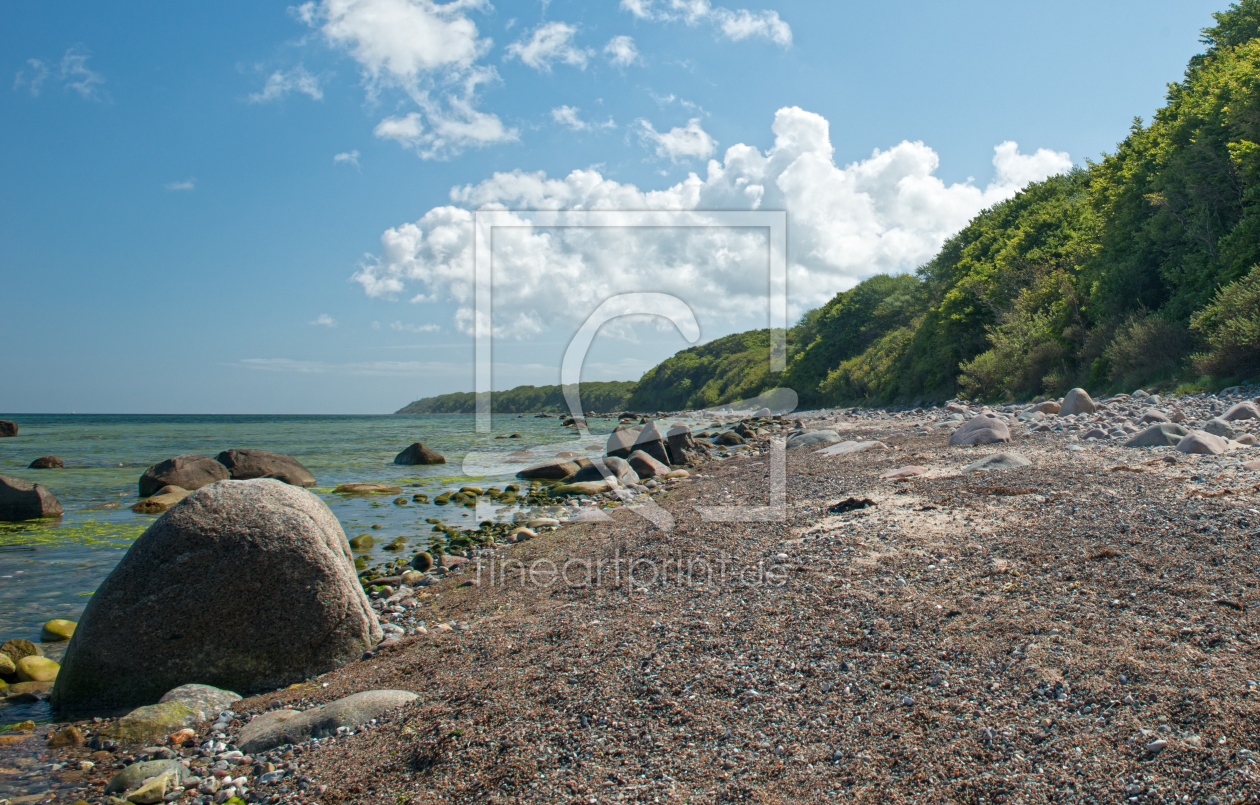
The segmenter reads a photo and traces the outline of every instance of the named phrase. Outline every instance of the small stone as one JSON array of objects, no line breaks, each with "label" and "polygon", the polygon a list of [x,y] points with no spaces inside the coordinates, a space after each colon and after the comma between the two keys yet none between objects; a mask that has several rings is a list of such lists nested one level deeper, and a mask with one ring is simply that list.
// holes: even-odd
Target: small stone
[{"label": "small stone", "polygon": [[45,642],[55,642],[69,640],[73,634],[76,626],[75,622],[62,619],[53,619],[44,624],[41,631],[41,639]]},{"label": "small stone", "polygon": [[1158,754],[1168,747],[1167,741],[1163,739],[1157,739],[1145,745],[1146,751],[1151,754]]},{"label": "small stone", "polygon": [[24,639],[16,638],[8,641],[0,646],[0,652],[12,659],[15,663],[24,657],[31,656],[43,656],[42,650],[37,644]]},{"label": "small stone", "polygon": [[75,726],[71,725],[53,734],[48,740],[47,745],[51,748],[60,748],[77,747],[83,745],[84,739],[82,732]]},{"label": "small stone", "polygon": [[18,660],[16,664],[16,677],[19,682],[29,682],[50,683],[55,680],[60,669],[60,665],[49,658],[31,655]]}]

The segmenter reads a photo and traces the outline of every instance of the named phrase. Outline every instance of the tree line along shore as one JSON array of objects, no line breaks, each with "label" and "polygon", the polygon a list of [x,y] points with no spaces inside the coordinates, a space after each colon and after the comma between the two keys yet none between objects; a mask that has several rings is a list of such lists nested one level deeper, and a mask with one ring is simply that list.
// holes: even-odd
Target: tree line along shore
[{"label": "tree line along shore", "polygon": [[[1204,52],[1190,60],[1182,80],[1169,85],[1165,103],[1149,123],[1135,118],[1129,135],[1110,153],[1068,173],[1030,184],[1014,197],[983,211],[912,274],[875,275],[804,315],[787,333],[788,365],[782,374],[768,371],[769,329],[740,333],[681,351],[649,371],[636,383],[582,383],[584,406],[605,411],[698,409],[753,397],[771,387],[793,388],[804,407],[943,401],[954,396],[997,401],[1059,395],[1077,386],[1102,394],[1153,386],[1176,394],[1218,389],[1260,376],[1260,88],[1260,1],[1244,0],[1215,15],[1216,25],[1203,31]],[[503,413],[564,409],[559,386],[524,386],[494,395],[495,408]],[[449,394],[415,401],[397,413],[471,413],[476,406],[474,394]]]}]

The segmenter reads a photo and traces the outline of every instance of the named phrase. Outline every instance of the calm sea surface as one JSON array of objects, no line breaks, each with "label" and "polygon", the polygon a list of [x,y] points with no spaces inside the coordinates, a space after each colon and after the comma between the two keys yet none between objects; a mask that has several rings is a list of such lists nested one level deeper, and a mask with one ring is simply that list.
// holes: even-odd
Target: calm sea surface
[{"label": "calm sea surface", "polygon": [[[570,449],[586,455],[602,455],[603,435],[580,440],[557,419],[497,415],[490,434],[476,434],[473,415],[387,416],[240,416],[38,415],[0,414],[20,424],[17,438],[0,438],[0,474],[44,483],[61,501],[66,513],[60,520],[0,524],[0,642],[16,637],[39,641],[41,623],[53,618],[78,619],[88,599],[137,538],[157,517],[133,513],[138,479],[148,466],[178,454],[197,453],[213,456],[228,448],[257,448],[294,456],[311,470],[319,484],[311,490],[328,504],[349,536],[370,532],[376,546],[365,554],[372,564],[399,556],[381,549],[395,537],[405,537],[410,545],[432,537],[432,516],[459,527],[475,527],[480,515],[461,506],[395,505],[392,497],[348,497],[331,493],[336,484],[361,481],[386,482],[431,495],[477,480],[506,484],[520,467]],[[448,464],[425,467],[396,466],[391,461],[400,450],[418,440],[446,455]],[[61,456],[65,470],[28,470],[29,462],[44,455]],[[48,655],[59,658],[65,644],[48,644]],[[512,510],[498,509],[493,514],[509,518]],[[604,421],[602,429],[608,431],[615,422]],[[494,438],[515,433],[523,438]]]}]

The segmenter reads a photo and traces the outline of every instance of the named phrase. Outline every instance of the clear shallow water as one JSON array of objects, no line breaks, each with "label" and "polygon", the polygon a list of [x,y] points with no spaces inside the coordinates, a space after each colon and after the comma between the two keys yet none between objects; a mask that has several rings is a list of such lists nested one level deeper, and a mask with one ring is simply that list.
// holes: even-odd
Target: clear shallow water
[{"label": "clear shallow water", "polygon": [[[332,494],[332,487],[345,482],[385,482],[404,487],[408,498],[415,493],[437,494],[473,481],[463,466],[465,455],[475,451],[476,480],[501,486],[521,467],[566,450],[602,455],[603,435],[580,440],[557,419],[496,415],[491,434],[476,434],[472,415],[392,416],[242,416],[34,415],[0,414],[20,425],[18,437],[0,439],[0,474],[43,483],[61,500],[66,514],[57,520],[0,524],[0,642],[16,637],[38,641],[42,623],[54,617],[77,620],[92,593],[156,516],[133,513],[138,479],[148,466],[181,453],[215,455],[228,448],[257,448],[294,456],[311,470],[319,484],[311,490],[325,500],[349,536],[370,532],[376,545],[364,554],[372,564],[410,554],[433,538],[431,517],[461,528],[473,527],[490,513],[509,517],[512,510],[394,503],[394,496],[354,497]],[[395,466],[391,461],[400,450],[418,440],[444,454],[448,464],[424,467]],[[57,454],[67,465],[63,470],[27,470],[32,459]],[[392,554],[383,547],[399,536],[407,540],[408,550]],[[591,421],[594,428],[610,431],[616,421]],[[519,432],[521,439],[494,438]],[[50,657],[65,647],[52,645]]]}]

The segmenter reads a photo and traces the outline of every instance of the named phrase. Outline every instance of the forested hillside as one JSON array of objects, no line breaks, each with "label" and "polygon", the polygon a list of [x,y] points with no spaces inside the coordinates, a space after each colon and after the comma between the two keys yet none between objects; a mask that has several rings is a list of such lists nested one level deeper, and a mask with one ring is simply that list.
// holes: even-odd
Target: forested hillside
[{"label": "forested hillside", "polygon": [[748,397],[780,384],[797,390],[803,405],[905,401],[963,394],[980,398],[1025,397],[1073,388],[1125,388],[1161,381],[1200,384],[1260,375],[1260,135],[1260,0],[1245,0],[1214,16],[1217,24],[1203,32],[1205,52],[1192,60],[1182,81],[1169,86],[1165,105],[1148,125],[1138,119],[1114,153],[1087,167],[1034,184],[978,216],[914,274],[872,277],[807,314],[788,333],[789,363],[784,374],[768,373],[769,330],[740,334],[680,352],[644,375],[630,402],[637,409],[693,408]]},{"label": "forested hillside", "polygon": [[[568,407],[563,395],[563,386],[557,385],[536,387],[524,385],[502,392],[495,392],[492,396],[493,410],[498,413],[568,412]],[[611,381],[607,382],[584,382],[579,384],[581,403],[585,409],[603,412],[618,412],[624,410],[636,383],[632,381]],[[396,414],[425,414],[476,413],[476,394],[471,392],[457,392],[417,400],[399,410]]]}]

